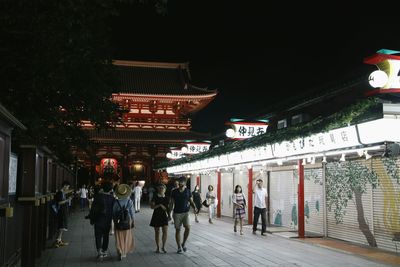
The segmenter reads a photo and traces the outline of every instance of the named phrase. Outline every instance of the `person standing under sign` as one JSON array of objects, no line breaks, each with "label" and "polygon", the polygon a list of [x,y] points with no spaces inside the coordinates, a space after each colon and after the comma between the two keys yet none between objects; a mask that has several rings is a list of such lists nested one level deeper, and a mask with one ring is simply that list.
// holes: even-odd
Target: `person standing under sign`
[{"label": "person standing under sign", "polygon": [[257,179],[256,182],[256,187],[253,193],[254,193],[254,208],[253,229],[253,234],[256,234],[257,226],[260,215],[261,215],[262,225],[261,235],[265,236],[266,234],[266,209],[267,197],[268,197],[266,189],[262,187],[263,183],[262,179]]}]

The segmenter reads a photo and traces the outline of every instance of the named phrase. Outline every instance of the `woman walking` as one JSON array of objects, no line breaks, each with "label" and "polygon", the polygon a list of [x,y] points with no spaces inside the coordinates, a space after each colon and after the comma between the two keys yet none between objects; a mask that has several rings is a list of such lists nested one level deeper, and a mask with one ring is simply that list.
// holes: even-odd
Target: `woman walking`
[{"label": "woman walking", "polygon": [[[130,186],[126,184],[120,184],[116,189],[115,195],[116,199],[113,206],[113,217],[115,229],[114,228],[115,235],[116,245],[119,261],[126,257],[126,255],[134,250],[134,238],[133,234],[134,220],[134,209],[132,200],[130,199],[131,191],[132,191]],[[129,216],[130,229],[120,229],[121,215],[124,214],[124,210],[127,210],[127,216]]]},{"label": "woman walking", "polygon": [[240,185],[236,185],[235,188],[234,194],[232,196],[232,201],[234,205],[234,220],[235,218],[234,227],[234,232],[237,232],[237,223],[239,220],[240,228],[240,235],[243,235],[243,228],[242,230],[243,225],[243,221],[245,216],[245,212],[246,202],[245,196],[242,192],[242,188]]},{"label": "woman walking", "polygon": [[157,248],[155,252],[160,254],[160,227],[162,230],[162,246],[161,250],[163,253],[167,253],[165,249],[165,245],[167,238],[168,224],[168,220],[169,210],[168,212],[169,199],[165,196],[166,187],[163,183],[157,186],[157,193],[153,197],[151,201],[151,207],[154,211],[150,222],[150,226],[154,227],[155,233],[155,240]]},{"label": "woman walking", "polygon": [[211,185],[208,186],[208,191],[206,194],[207,204],[209,205],[208,210],[209,208],[209,223],[211,224],[213,223],[212,220],[214,216],[215,209],[216,197],[215,193],[213,190],[213,186]]},{"label": "woman walking", "polygon": [[197,209],[197,212],[193,213],[195,214],[195,222],[199,223],[198,216],[198,215],[200,211],[202,204],[201,196],[199,191],[199,187],[200,186],[196,185],[193,192],[192,193],[193,200]]}]

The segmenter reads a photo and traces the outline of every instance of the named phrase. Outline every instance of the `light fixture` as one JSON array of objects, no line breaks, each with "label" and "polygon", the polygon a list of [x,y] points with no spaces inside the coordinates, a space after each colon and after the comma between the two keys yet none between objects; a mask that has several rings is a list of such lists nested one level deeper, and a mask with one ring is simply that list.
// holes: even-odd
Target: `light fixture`
[{"label": "light fixture", "polygon": [[360,149],[361,150],[357,150],[357,153],[359,157],[362,157],[363,156],[365,152],[364,151]]},{"label": "light fixture", "polygon": [[181,148],[181,152],[183,153],[187,153],[188,152],[188,148],[185,146]]},{"label": "light fixture", "polygon": [[315,157],[311,157],[311,164],[315,164],[315,160],[316,161]]},{"label": "light fixture", "polygon": [[367,152],[369,151],[365,151],[365,159],[368,160],[372,158],[372,156]]},{"label": "light fixture", "polygon": [[386,72],[379,70],[375,70],[377,71],[372,72],[369,77],[368,79],[371,86],[375,88],[382,87],[386,85],[389,79],[389,78]]},{"label": "light fixture", "polygon": [[338,160],[341,162],[342,162],[346,161],[345,157],[345,153],[344,153],[340,156],[342,157]]},{"label": "light fixture", "polygon": [[282,159],[278,159],[277,161],[277,165],[282,166],[283,164],[283,160]]},{"label": "light fixture", "polygon": [[327,163],[327,157],[325,156],[323,156],[322,163]]},{"label": "light fixture", "polygon": [[229,138],[233,138],[235,136],[235,132],[234,129],[230,128],[231,129],[227,129],[226,132],[226,136]]},{"label": "light fixture", "polygon": [[306,159],[305,157],[302,161],[302,165],[305,166],[306,164]]},{"label": "light fixture", "polygon": [[251,169],[252,167],[252,165],[251,164],[247,164],[247,169]]},{"label": "light fixture", "polygon": [[171,158],[172,156],[172,154],[171,153],[167,153],[166,156],[167,158]]}]

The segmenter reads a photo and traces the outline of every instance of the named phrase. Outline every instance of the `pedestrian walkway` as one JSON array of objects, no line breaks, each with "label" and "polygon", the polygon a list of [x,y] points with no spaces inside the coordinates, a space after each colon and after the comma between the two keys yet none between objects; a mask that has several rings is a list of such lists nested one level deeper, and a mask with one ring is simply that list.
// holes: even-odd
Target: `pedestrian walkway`
[{"label": "pedestrian walkway", "polygon": [[192,215],[192,228],[187,244],[188,251],[182,254],[176,254],[177,248],[175,241],[175,230],[170,223],[166,249],[168,254],[155,254],[154,232],[153,228],[149,226],[152,210],[145,206],[143,206],[140,213],[136,213],[135,230],[135,240],[136,248],[134,253],[130,254],[122,262],[118,262],[113,235],[110,240],[110,256],[100,263],[96,258],[97,253],[95,249],[93,228],[85,218],[86,212],[78,212],[70,216],[69,231],[64,234],[65,240],[71,243],[67,246],[55,249],[50,247],[44,251],[41,258],[37,262],[37,266],[133,266],[137,267],[144,266],[150,267],[161,266],[297,266],[397,266],[395,261],[391,264],[364,256],[359,256],[355,253],[341,251],[340,248],[332,249],[325,244],[311,243],[297,239],[282,237],[276,234],[269,234],[264,237],[259,234],[253,235],[250,225],[245,227],[243,236],[233,232],[233,224],[228,220],[215,220],[213,224],[209,224],[206,213],[199,215],[200,223],[195,223]]}]

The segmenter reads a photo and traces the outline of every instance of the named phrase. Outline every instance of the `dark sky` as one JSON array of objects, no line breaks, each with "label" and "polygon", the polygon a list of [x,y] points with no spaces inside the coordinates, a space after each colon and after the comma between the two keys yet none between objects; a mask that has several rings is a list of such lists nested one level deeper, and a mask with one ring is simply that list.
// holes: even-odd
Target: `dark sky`
[{"label": "dark sky", "polygon": [[191,1],[169,1],[167,15],[157,15],[151,6],[135,4],[123,7],[113,26],[113,39],[116,59],[182,62],[189,61],[193,84],[219,90],[219,95],[210,105],[194,117],[193,130],[216,133],[225,130],[224,123],[232,117],[244,117],[254,114],[290,97],[301,95],[308,90],[313,89],[363,73],[371,67],[363,64],[363,58],[370,55],[382,48],[400,50],[399,20],[396,23],[396,13],[379,6],[352,6],[348,4],[331,4],[327,1],[320,1],[321,5],[304,6],[303,2],[294,6],[290,1],[281,1],[282,4],[267,4],[273,1],[209,1],[205,0]]}]

